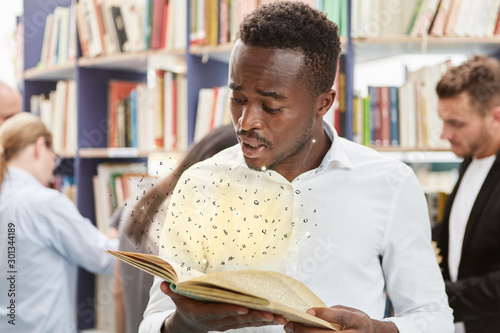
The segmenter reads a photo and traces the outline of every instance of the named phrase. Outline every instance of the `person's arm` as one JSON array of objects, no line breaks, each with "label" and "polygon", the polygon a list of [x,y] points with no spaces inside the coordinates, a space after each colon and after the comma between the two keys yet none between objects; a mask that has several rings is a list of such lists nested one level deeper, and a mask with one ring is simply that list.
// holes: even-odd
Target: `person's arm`
[{"label": "person's arm", "polygon": [[427,205],[424,194],[413,172],[407,167],[401,167],[393,177],[391,186],[393,187],[393,200],[386,232],[386,239],[382,255],[382,267],[386,281],[386,288],[394,308],[395,316],[383,320],[393,322],[401,332],[429,332],[441,333],[454,331],[452,311],[449,306],[442,276],[431,243],[431,231]]},{"label": "person's arm", "polygon": [[[38,204],[44,205],[37,210],[46,213],[42,216],[33,217],[34,221],[41,218],[46,219],[48,228],[41,228],[37,231],[43,234],[48,246],[53,247],[61,256],[95,274],[105,274],[109,275],[113,274],[116,261],[114,257],[105,253],[104,249],[111,249],[116,250],[118,247],[118,239],[110,239],[93,225],[91,221],[81,215],[73,203],[65,196],[58,192],[54,191],[49,194],[51,197]],[[34,228],[37,229],[37,224],[34,222]]]},{"label": "person's arm", "polygon": [[500,311],[500,271],[496,271],[486,275],[459,280],[454,283],[450,281],[446,281],[446,291],[448,295],[450,305],[454,311],[455,321],[462,321],[482,317],[489,314],[498,314]]}]

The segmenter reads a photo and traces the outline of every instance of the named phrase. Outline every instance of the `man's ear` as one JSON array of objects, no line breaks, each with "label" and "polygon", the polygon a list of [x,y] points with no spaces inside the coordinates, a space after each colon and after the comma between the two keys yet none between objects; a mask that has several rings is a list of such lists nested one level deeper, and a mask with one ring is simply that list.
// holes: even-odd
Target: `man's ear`
[{"label": "man's ear", "polygon": [[331,89],[327,91],[320,94],[317,98],[318,108],[317,107],[318,112],[317,113],[319,117],[323,117],[329,110],[333,104],[335,99],[336,93],[335,89]]},{"label": "man's ear", "polygon": [[500,125],[500,105],[496,106],[491,109],[491,114],[493,119],[496,123]]}]

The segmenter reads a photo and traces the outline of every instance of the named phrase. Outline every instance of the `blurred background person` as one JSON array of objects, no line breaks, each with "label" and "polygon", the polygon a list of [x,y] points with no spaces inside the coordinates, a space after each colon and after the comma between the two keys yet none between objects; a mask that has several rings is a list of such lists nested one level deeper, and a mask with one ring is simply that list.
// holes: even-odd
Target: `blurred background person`
[{"label": "blurred background person", "polygon": [[484,56],[475,56],[459,66],[451,68],[442,78],[436,88],[438,96],[438,112],[443,121],[442,138],[449,141],[453,152],[464,159],[459,172],[459,178],[448,200],[441,225],[433,233],[442,258],[441,264],[450,306],[454,309],[456,333],[466,333],[500,332],[500,63],[497,59]]},{"label": "blurred background person", "polygon": [[7,119],[12,116],[20,112],[21,110],[21,97],[18,91],[12,88],[4,82],[0,81],[0,125]]},{"label": "blurred background person", "polygon": [[[158,240],[162,225],[166,217],[166,210],[168,199],[183,171],[195,164],[210,157],[224,149],[237,144],[236,134],[232,125],[226,125],[212,130],[202,139],[193,145],[179,165],[169,176],[142,195],[142,190],[138,197],[136,193],[128,199],[126,205],[118,209],[113,216],[117,221],[112,222],[112,226],[117,224],[119,232],[119,250],[133,252],[140,252],[158,255]],[[115,286],[122,286],[117,289],[116,302],[116,319],[118,332],[136,333],[143,318],[143,314],[149,301],[149,294],[153,281],[153,276],[123,262],[117,262],[117,268]]]},{"label": "blurred background person", "polygon": [[[113,274],[115,260],[104,252],[105,249],[118,247],[118,239],[110,240],[93,225],[91,221],[81,215],[73,203],[64,195],[56,190],[47,187],[52,177],[57,157],[53,150],[51,134],[38,117],[26,112],[21,112],[7,119],[0,127],[0,221],[2,225],[0,231],[0,270],[6,274],[13,271],[10,281],[4,277],[0,281],[0,315],[4,320],[0,320],[0,332],[77,332],[76,312],[77,270],[78,266],[96,274]],[[13,289],[12,293],[7,297],[8,291]],[[13,318],[8,316],[14,314]]]}]

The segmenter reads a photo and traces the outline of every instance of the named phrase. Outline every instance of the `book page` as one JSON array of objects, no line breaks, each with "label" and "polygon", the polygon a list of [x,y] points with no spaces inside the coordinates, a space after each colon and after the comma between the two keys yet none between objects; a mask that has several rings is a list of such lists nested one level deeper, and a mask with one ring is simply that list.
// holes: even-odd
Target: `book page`
[{"label": "book page", "polygon": [[212,273],[180,283],[176,286],[177,292],[187,296],[207,300],[230,303],[245,306],[253,309],[266,311],[284,316],[287,320],[300,322],[310,326],[326,328],[334,330],[341,329],[338,325],[330,323],[305,313],[310,307],[326,307],[325,303],[304,285],[297,280],[281,273],[266,271],[246,270],[248,271],[227,271]]},{"label": "book page", "polygon": [[120,251],[106,250],[106,252],[131,265],[142,270],[159,277],[165,280],[170,283],[177,283],[177,276],[175,271],[172,266],[162,259],[155,255],[151,255],[147,254],[130,252]]}]

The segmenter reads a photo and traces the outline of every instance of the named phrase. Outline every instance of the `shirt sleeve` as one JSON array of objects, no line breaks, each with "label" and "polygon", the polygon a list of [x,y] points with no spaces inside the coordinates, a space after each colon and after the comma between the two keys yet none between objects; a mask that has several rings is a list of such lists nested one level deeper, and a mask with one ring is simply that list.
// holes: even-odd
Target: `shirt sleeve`
[{"label": "shirt sleeve", "polygon": [[385,319],[395,323],[400,333],[426,332],[443,333],[454,331],[452,311],[448,304],[444,283],[431,243],[430,221],[425,197],[413,172],[409,170],[402,177],[403,181],[395,188],[393,210],[386,236],[386,244],[382,260],[383,269],[386,276],[387,290],[395,311],[395,316]]},{"label": "shirt sleeve", "polygon": [[[110,239],[103,233],[96,228],[89,219],[83,217],[73,203],[66,196],[55,191],[50,194],[50,199],[44,202],[34,212],[30,209],[28,212],[37,215],[30,218],[33,222],[33,228],[38,231],[46,245],[52,248],[69,261],[84,268],[90,272],[97,274],[113,274],[115,261],[114,257],[106,253],[104,249],[118,249],[118,239]],[[46,219],[45,223],[35,223],[40,218]]]},{"label": "shirt sleeve", "polygon": [[165,321],[175,310],[175,305],[171,299],[161,291],[160,286],[163,280],[155,276],[150,292],[148,305],[144,313],[144,318],[139,327],[139,333],[159,333]]}]

